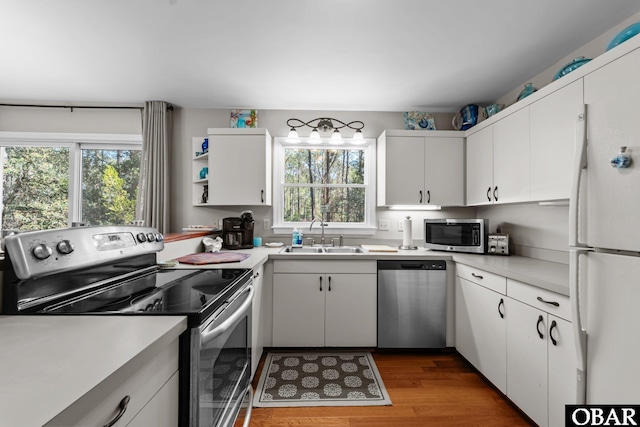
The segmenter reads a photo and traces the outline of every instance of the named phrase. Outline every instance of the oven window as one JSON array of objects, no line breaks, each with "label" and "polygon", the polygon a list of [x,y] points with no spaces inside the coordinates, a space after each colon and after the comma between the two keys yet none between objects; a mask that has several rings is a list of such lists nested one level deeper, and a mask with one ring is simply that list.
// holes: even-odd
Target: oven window
[{"label": "oven window", "polygon": [[[192,408],[198,412],[198,426],[212,426],[217,425],[223,420],[229,419],[233,420],[240,409],[240,406],[250,381],[250,313],[250,307],[248,313],[232,326],[214,339],[201,345],[199,352],[199,364],[197,371],[197,393],[197,402],[198,408]],[[229,306],[225,312],[233,312],[234,303]]]}]

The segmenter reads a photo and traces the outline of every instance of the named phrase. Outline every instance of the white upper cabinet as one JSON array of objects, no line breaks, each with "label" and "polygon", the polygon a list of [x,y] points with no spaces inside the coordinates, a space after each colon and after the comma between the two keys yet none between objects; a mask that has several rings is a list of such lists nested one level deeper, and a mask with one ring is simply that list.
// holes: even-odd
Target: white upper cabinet
[{"label": "white upper cabinet", "polygon": [[571,165],[573,161],[575,145],[575,138],[579,112],[583,103],[583,80],[579,79],[530,105],[530,175],[531,183],[530,194],[531,200],[539,201],[563,199],[568,199],[570,195],[571,177]]},{"label": "white upper cabinet", "polygon": [[264,205],[271,205],[272,169],[272,143],[270,134],[266,129],[252,128],[209,128],[208,132],[209,144],[209,193],[208,204],[213,206],[230,205],[247,205],[251,206]]},{"label": "white upper cabinet", "polygon": [[492,192],[494,203],[526,202],[530,200],[529,187],[529,108],[525,107],[509,115],[495,123],[493,133],[493,182],[494,186]]},{"label": "white upper cabinet", "polygon": [[459,206],[464,205],[464,142],[463,133],[452,131],[417,131],[387,130],[378,138],[378,206],[405,205],[426,205]]},{"label": "white upper cabinet", "polygon": [[486,127],[472,134],[467,137],[467,171],[466,175],[467,191],[467,205],[483,205],[493,203],[493,127]]}]

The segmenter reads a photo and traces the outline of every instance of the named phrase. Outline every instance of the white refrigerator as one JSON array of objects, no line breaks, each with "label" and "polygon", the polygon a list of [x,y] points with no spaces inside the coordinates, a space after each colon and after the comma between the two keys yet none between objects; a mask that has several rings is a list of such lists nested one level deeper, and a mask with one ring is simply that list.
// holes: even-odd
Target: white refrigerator
[{"label": "white refrigerator", "polygon": [[640,404],[640,78],[640,49],[636,49],[584,77],[584,109],[578,129],[577,145],[570,205],[570,279],[574,329],[577,345],[578,373],[578,403],[597,404]]}]

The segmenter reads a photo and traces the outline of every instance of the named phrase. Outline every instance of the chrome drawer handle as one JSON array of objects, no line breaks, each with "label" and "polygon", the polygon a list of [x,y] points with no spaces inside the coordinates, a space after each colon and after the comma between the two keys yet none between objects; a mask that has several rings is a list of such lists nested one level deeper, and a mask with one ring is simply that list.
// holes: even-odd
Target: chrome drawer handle
[{"label": "chrome drawer handle", "polygon": [[555,307],[559,307],[560,304],[558,302],[552,301],[547,301],[542,298],[543,297],[537,297],[537,300],[543,303],[555,306]]},{"label": "chrome drawer handle", "polygon": [[130,396],[127,395],[120,401],[119,406],[119,413],[108,423],[103,426],[105,427],[111,427],[123,416],[126,411],[128,404],[130,400]]}]

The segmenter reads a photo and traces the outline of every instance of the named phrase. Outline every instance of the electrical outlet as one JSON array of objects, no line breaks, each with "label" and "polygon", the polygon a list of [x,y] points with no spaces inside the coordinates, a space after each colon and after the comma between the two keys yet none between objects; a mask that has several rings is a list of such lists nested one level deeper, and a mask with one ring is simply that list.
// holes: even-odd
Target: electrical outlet
[{"label": "electrical outlet", "polygon": [[388,220],[379,220],[378,223],[378,230],[383,231],[389,231],[390,229],[390,221]]},{"label": "electrical outlet", "polygon": [[263,229],[265,230],[269,230],[270,228],[270,220],[268,219],[263,219]]},{"label": "electrical outlet", "polygon": [[404,231],[404,222],[403,220],[399,220],[397,224],[398,224],[397,227],[397,231]]}]

